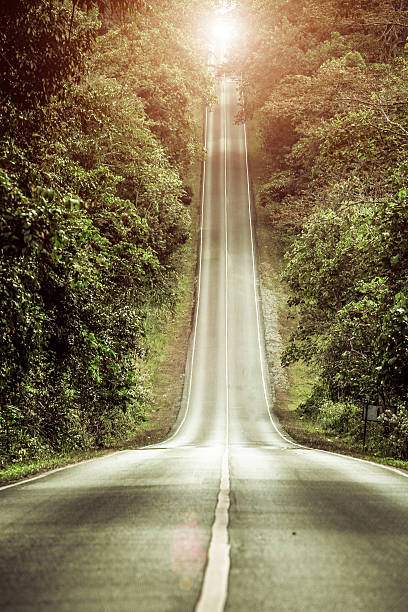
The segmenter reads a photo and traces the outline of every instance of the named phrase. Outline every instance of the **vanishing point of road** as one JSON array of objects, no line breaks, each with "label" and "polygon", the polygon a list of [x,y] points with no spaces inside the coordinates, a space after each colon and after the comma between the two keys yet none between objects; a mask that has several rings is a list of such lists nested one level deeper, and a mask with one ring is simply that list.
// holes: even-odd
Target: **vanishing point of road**
[{"label": "vanishing point of road", "polygon": [[0,609],[4,611],[108,612],[250,612],[406,612],[408,608],[408,481],[405,475],[391,469],[297,445],[282,432],[271,410],[257,291],[245,127],[234,123],[238,99],[234,81],[224,78],[219,81],[220,103],[206,114],[206,144],[208,152],[204,170],[200,270],[196,316],[187,371],[183,408],[170,438],[155,446],[119,452],[0,489]]}]

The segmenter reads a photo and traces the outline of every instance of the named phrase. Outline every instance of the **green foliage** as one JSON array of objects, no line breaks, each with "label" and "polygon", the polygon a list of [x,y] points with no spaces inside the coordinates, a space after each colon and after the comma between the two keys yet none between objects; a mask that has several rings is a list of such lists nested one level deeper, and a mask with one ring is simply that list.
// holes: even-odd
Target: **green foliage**
[{"label": "green foliage", "polygon": [[[1,5],[7,20],[0,25],[0,53],[3,66],[0,150],[0,461],[3,465],[81,449],[106,446],[131,437],[143,421],[150,396],[150,381],[147,365],[151,320],[174,307],[177,282],[177,251],[189,236],[188,204],[192,196],[183,176],[193,159],[202,157],[197,126],[190,115],[210,94],[199,52],[189,50],[187,34],[175,25],[184,6],[174,3],[172,11],[155,6],[138,15],[138,21],[126,23],[124,11],[141,8],[143,2],[20,2]],[[96,35],[101,20],[105,34]],[[157,62],[166,52],[166,64]]]},{"label": "green foliage", "polygon": [[387,440],[387,445],[390,450],[389,451],[391,455],[404,459],[408,459],[408,415],[405,410],[394,414],[387,410],[381,417],[385,435]]},{"label": "green foliage", "polygon": [[[405,284],[401,291],[394,296],[393,301],[383,319],[381,329],[378,338],[379,351],[381,356],[381,363],[378,367],[378,375],[384,388],[389,388],[393,389],[396,396],[403,397],[407,397],[408,363],[408,288]],[[399,258],[399,254],[393,256],[393,264]]]},{"label": "green foliage", "polygon": [[362,428],[361,417],[361,409],[349,404],[338,403],[325,399],[319,406],[317,421],[320,426],[325,432],[333,434],[352,434],[360,436]]},{"label": "green foliage", "polygon": [[401,411],[389,427],[387,452],[406,457],[404,420],[408,409],[407,227],[408,223],[406,138],[408,134],[408,64],[404,49],[408,33],[408,10],[399,2],[350,2],[311,0],[260,0],[244,3],[242,8],[253,28],[235,60],[243,63],[244,115],[255,118],[267,169],[260,201],[269,213],[270,222],[293,240],[286,257],[285,279],[290,291],[290,303],[298,318],[298,326],[283,355],[285,365],[301,360],[314,364],[319,376],[314,393],[304,409],[306,413],[341,434],[354,428],[347,420],[348,406],[362,407],[366,402],[400,407]]},{"label": "green foliage", "polygon": [[[115,247],[94,226],[78,200],[60,197],[55,191],[34,188],[32,197],[23,196],[15,183],[1,171],[3,213],[1,231],[2,252],[1,283],[2,330],[1,341],[2,360],[0,393],[3,419],[10,425],[7,415],[12,415],[12,429],[6,430],[7,445],[13,444],[13,430],[19,439],[22,430],[35,439],[44,440],[54,448],[83,447],[90,442],[100,444],[105,440],[102,432],[105,413],[111,411],[110,422],[120,417],[119,412],[132,411],[134,419],[142,414],[135,400],[135,379],[131,364],[133,351],[141,331],[140,316],[131,301],[123,303],[115,263],[119,262]],[[148,268],[149,262],[144,253],[123,244],[122,249],[135,270]],[[141,281],[136,274],[133,283],[134,290]]]},{"label": "green foliage", "polygon": [[48,101],[52,95],[61,90],[61,85],[71,78],[78,76],[83,68],[87,52],[90,48],[94,39],[98,24],[96,11],[87,13],[79,10],[74,11],[77,2],[69,2],[37,0],[2,1],[0,11],[0,89],[3,99],[11,100],[20,106],[34,105]]},{"label": "green foliage", "polygon": [[397,203],[367,203],[363,206],[350,203],[343,204],[338,211],[322,210],[314,214],[305,225],[304,232],[288,253],[285,277],[292,292],[291,304],[299,308],[301,315],[298,329],[284,356],[285,363],[301,358],[318,362],[332,397],[351,398],[355,401],[374,401],[378,394],[394,402],[407,402],[406,378],[404,374],[406,317],[404,302],[406,287],[405,273],[407,261],[406,232],[408,211],[406,198],[403,194]]},{"label": "green foliage", "polygon": [[193,44],[191,39],[186,40],[178,26],[170,20],[161,22],[146,16],[117,30],[110,31],[106,36],[99,39],[97,49],[91,65],[98,72],[103,71],[108,77],[118,82],[125,92],[131,91],[142,104],[152,132],[162,144],[171,161],[177,164],[182,172],[186,172],[195,158],[201,154],[201,137],[194,111],[198,101],[207,103],[214,98],[204,68],[203,52]]}]

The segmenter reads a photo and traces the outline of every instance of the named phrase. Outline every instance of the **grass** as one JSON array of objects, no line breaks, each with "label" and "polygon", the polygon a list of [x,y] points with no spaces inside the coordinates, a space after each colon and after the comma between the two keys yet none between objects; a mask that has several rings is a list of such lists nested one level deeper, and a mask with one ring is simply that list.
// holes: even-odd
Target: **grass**
[{"label": "grass", "polygon": [[8,466],[0,471],[0,484],[9,484],[28,477],[44,473],[48,471],[102,456],[114,452],[115,449],[106,449],[102,450],[97,450],[57,455],[51,458],[51,457],[35,460],[25,463],[18,463]]},{"label": "grass", "polygon": [[314,376],[310,369],[304,363],[297,363],[290,366],[288,370],[289,386],[288,409],[292,411],[296,410],[298,406],[307,400],[310,395],[313,388],[313,382]]},{"label": "grass", "polygon": [[301,415],[296,409],[309,398],[312,391],[316,376],[312,369],[302,362],[296,363],[287,368],[283,368],[280,362],[280,355],[296,325],[296,319],[288,314],[286,289],[280,277],[284,266],[284,256],[285,246],[289,241],[287,237],[273,227],[264,208],[259,205],[257,196],[267,172],[257,141],[254,123],[250,122],[247,129],[250,167],[253,192],[255,197],[256,231],[258,258],[258,266],[261,289],[265,334],[266,351],[271,381],[273,381],[275,401],[274,409],[283,427],[296,442],[310,447],[347,455],[408,471],[408,461],[403,461],[384,456],[373,448],[368,451],[362,448],[362,442],[330,433],[324,430],[315,422]]}]

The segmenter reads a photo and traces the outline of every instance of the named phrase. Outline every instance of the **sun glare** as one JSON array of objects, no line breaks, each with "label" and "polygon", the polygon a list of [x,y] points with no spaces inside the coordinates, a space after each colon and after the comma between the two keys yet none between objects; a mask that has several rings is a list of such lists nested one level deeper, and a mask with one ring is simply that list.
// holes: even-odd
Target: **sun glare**
[{"label": "sun glare", "polygon": [[232,41],[236,34],[236,25],[231,17],[227,16],[222,16],[220,15],[215,18],[212,24],[211,31],[212,39],[215,44],[219,44],[228,45]]},{"label": "sun glare", "polygon": [[224,50],[232,44],[238,33],[237,23],[235,17],[236,2],[233,0],[221,0],[218,3],[215,13],[209,23],[209,36],[211,40],[211,44],[215,47],[224,49]]}]

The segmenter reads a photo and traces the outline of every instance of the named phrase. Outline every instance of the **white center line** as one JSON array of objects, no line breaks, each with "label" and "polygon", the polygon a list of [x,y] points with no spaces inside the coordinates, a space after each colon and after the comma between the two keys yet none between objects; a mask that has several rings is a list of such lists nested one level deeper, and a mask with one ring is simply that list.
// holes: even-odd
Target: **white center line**
[{"label": "white center line", "polygon": [[225,606],[228,590],[228,582],[230,563],[230,549],[228,532],[230,497],[229,452],[229,387],[228,364],[228,250],[227,183],[227,128],[225,94],[225,77],[224,75],[221,103],[223,108],[224,136],[224,213],[225,235],[225,379],[226,383],[225,410],[225,436],[220,485],[214,521],[212,528],[207,564],[200,596],[195,612],[223,612]]}]

